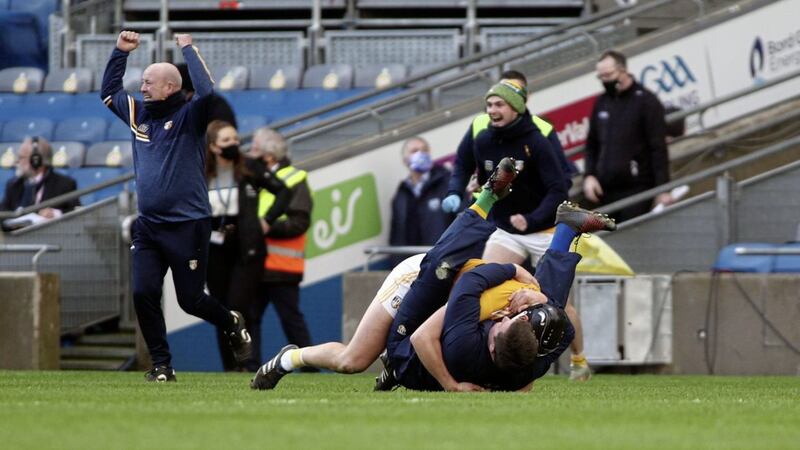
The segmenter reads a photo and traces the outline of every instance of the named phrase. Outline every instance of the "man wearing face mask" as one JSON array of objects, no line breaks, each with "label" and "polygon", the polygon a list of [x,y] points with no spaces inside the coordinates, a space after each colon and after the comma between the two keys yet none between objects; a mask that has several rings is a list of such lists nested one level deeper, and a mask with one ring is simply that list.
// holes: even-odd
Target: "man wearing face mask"
[{"label": "man wearing face mask", "polygon": [[[46,139],[38,137],[24,139],[19,150],[15,177],[7,182],[4,197],[0,206],[0,211],[12,211],[34,205],[69,192],[76,190],[76,181],[70,177],[53,171],[51,163],[52,155],[52,148]],[[38,211],[38,215],[45,219],[56,218],[80,205],[77,198],[49,208],[44,208]],[[18,226],[9,226],[10,229]]]},{"label": "man wearing face mask", "polygon": [[[606,91],[597,99],[591,116],[589,132],[586,143],[585,172],[583,187],[585,198],[599,205],[609,204],[665,183],[669,182],[669,164],[666,143],[666,127],[663,107],[657,96],[637,83],[631,74],[627,72],[626,57],[617,51],[606,51],[597,62],[597,76]],[[646,200],[611,214],[619,223],[647,212],[654,206],[652,200]],[[668,205],[673,201],[669,193],[662,193],[654,199],[656,204]]]},{"label": "man wearing face mask", "polygon": [[[283,214],[270,224],[265,240],[267,251],[263,264],[264,269],[260,293],[254,303],[252,331],[254,339],[254,356],[247,364],[247,368],[254,372],[260,365],[260,345],[262,317],[270,303],[274,305],[288,343],[303,347],[311,345],[311,336],[304,316],[300,308],[300,284],[304,275],[306,234],[311,224],[313,201],[307,179],[308,173],[292,165],[288,143],[280,133],[265,126],[255,131],[249,156],[259,159],[290,191],[289,202]],[[262,189],[259,204],[259,218],[277,201],[276,196]],[[318,371],[309,367],[303,371]]]},{"label": "man wearing face mask", "polygon": [[204,170],[206,149],[205,142],[210,95],[213,91],[213,81],[189,34],[175,34],[176,42],[186,60],[197,91],[191,101],[187,101],[181,91],[181,79],[178,69],[170,63],[154,63],[143,71],[141,91],[144,102],[135,99],[124,91],[122,81],[128,54],[140,45],[139,33],[124,30],[119,36],[105,71],[100,95],[106,105],[130,127],[132,144],[139,215],[132,227],[132,281],[135,307],[138,321],[153,362],[153,368],[145,374],[145,380],[156,382],[177,381],[172,366],[161,302],[163,280],[167,269],[171,269],[179,306],[186,312],[201,318],[224,330],[237,362],[242,363],[250,357],[252,343],[241,313],[230,310],[204,292],[211,232],[211,212]]},{"label": "man wearing face mask", "polygon": [[[409,138],[402,146],[402,159],[409,171],[408,176],[400,183],[392,200],[392,214],[389,245],[402,246],[433,245],[454,219],[455,214],[442,211],[441,200],[447,195],[450,172],[446,169],[433,163],[428,142],[420,136]],[[406,257],[394,257],[391,266],[395,266]]]}]

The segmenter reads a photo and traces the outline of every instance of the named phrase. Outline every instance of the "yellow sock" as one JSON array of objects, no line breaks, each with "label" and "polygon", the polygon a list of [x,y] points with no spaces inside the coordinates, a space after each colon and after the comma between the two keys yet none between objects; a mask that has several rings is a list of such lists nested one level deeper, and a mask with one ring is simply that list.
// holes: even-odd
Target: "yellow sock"
[{"label": "yellow sock", "polygon": [[588,364],[585,356],[581,353],[582,354],[572,355],[571,358],[571,363],[574,365],[584,367],[588,366]]},{"label": "yellow sock", "polygon": [[281,357],[280,361],[280,365],[284,370],[289,371],[302,367],[306,365],[302,357],[302,349],[293,349],[284,353]]},{"label": "yellow sock", "polygon": [[292,364],[294,368],[297,368],[305,366],[305,362],[303,361],[302,354],[302,349],[297,349],[289,351]]}]

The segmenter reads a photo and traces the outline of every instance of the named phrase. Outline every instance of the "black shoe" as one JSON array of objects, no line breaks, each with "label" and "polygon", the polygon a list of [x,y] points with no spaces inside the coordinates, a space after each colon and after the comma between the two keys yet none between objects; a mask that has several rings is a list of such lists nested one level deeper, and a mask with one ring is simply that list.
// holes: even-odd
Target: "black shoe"
[{"label": "black shoe", "polygon": [[487,181],[482,188],[491,190],[499,199],[506,197],[511,191],[511,184],[518,174],[514,158],[504,157],[499,163]]},{"label": "black shoe", "polygon": [[616,229],[616,224],[614,220],[606,215],[584,209],[573,203],[565,201],[557,208],[556,224],[563,223],[569,226],[578,233],[588,233],[603,230],[612,231]]},{"label": "black shoe", "polygon": [[149,371],[145,373],[145,377],[146,381],[151,382],[176,382],[175,370],[169,366],[158,366],[153,368]]},{"label": "black shoe", "polygon": [[283,369],[280,365],[281,358],[287,351],[300,348],[295,345],[289,344],[281,349],[271,360],[259,368],[255,376],[251,381],[250,385],[252,389],[263,390],[269,390],[274,389],[277,384],[282,377],[290,372]]},{"label": "black shoe", "polygon": [[234,317],[235,329],[227,333],[230,347],[238,364],[243,364],[251,358],[252,354],[252,341],[249,333],[245,327],[244,319],[241,313],[235,311],[231,311],[231,315]]},{"label": "black shoe", "polygon": [[394,374],[394,370],[391,368],[387,352],[385,349],[381,354],[379,358],[384,366],[380,374],[375,381],[374,391],[390,391],[398,386],[398,382]]}]

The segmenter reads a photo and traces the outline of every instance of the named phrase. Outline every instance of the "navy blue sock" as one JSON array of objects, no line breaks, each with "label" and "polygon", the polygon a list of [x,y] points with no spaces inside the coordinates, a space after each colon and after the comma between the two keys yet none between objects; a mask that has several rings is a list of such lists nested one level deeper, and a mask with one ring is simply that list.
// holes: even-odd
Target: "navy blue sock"
[{"label": "navy blue sock", "polygon": [[552,240],[549,247],[550,249],[562,252],[568,252],[573,239],[578,236],[577,232],[567,225],[563,223],[556,224],[556,229]]}]

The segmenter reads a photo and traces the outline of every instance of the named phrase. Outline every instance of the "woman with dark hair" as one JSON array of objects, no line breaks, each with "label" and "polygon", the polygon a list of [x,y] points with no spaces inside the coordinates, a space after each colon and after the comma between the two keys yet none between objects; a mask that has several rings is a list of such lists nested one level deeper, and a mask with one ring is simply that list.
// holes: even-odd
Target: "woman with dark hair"
[{"label": "woman with dark hair", "polygon": [[[211,294],[228,306],[243,313],[246,324],[253,320],[250,302],[257,295],[266,253],[264,238],[270,226],[284,211],[290,199],[290,192],[283,183],[258,161],[246,158],[240,153],[238,132],[235,127],[225,121],[212,121],[207,128],[207,148],[205,172],[212,214],[212,233],[210,243],[207,287]],[[239,368],[227,344],[227,338],[221,329],[217,333],[224,370],[231,371]],[[276,201],[263,218],[258,216],[258,194],[261,189],[266,189],[275,195]]]}]

